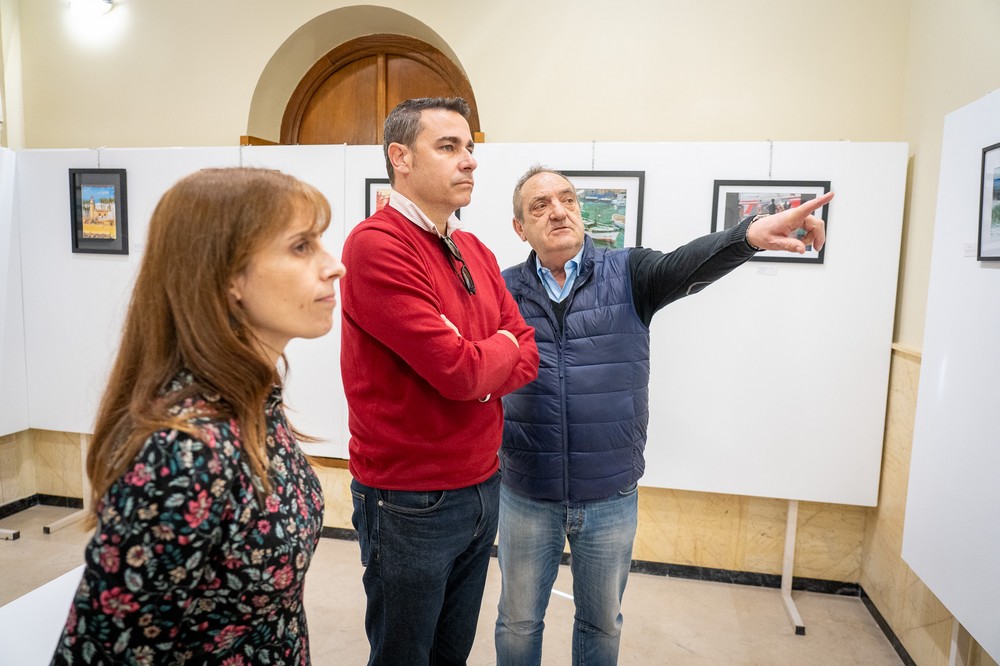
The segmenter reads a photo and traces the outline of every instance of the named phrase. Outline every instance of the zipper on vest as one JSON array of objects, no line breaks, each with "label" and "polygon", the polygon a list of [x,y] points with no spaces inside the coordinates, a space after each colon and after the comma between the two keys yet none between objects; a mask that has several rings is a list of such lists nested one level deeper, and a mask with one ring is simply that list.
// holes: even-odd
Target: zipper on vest
[{"label": "zipper on vest", "polygon": [[565,326],[558,337],[558,352],[560,395],[560,409],[562,437],[563,481],[563,496],[565,501],[569,503],[569,457],[567,417],[565,375],[565,347],[566,341]]}]

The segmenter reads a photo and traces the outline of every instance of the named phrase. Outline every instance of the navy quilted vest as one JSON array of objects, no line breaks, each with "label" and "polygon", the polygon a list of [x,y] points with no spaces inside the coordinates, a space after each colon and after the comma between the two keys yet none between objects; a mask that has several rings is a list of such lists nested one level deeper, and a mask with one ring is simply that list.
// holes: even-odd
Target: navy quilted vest
[{"label": "navy quilted vest", "polygon": [[527,323],[534,327],[540,358],[538,379],[503,398],[505,420],[500,454],[504,483],[520,494],[539,499],[577,503],[606,498],[638,481],[644,470],[643,454],[648,421],[649,331],[637,314],[633,303],[628,250],[595,249],[588,236],[585,241],[581,270],[566,301],[565,323],[561,334],[551,302],[537,276],[534,252],[525,263],[503,271],[504,278]]}]

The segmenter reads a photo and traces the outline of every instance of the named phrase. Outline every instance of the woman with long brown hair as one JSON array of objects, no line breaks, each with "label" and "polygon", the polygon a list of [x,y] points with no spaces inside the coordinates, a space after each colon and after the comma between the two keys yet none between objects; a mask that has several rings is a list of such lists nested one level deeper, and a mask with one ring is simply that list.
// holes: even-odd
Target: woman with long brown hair
[{"label": "woman with long brown hair", "polygon": [[289,339],[320,337],[330,330],[335,303],[334,282],[345,273],[343,265],[324,250],[319,237],[330,222],[330,205],[317,189],[287,175],[263,169],[204,169],[181,180],[163,195],[152,216],[146,250],[126,317],[120,348],[99,411],[87,460],[96,530],[85,552],[86,568],[53,659],[53,664],[309,664],[308,641],[303,604],[303,581],[322,526],[323,501],[319,482],[300,451],[282,410],[280,362]]}]

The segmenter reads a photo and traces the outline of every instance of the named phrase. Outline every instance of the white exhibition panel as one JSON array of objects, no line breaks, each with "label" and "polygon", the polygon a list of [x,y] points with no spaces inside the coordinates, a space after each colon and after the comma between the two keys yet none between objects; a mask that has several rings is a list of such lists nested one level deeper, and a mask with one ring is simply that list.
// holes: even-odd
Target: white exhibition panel
[{"label": "white exhibition panel", "polygon": [[[18,152],[18,195],[21,238],[30,427],[71,432],[92,433],[95,415],[117,348],[132,285],[143,253],[149,217],[163,192],[181,177],[201,167],[236,165],[238,148],[115,150],[27,150]],[[129,255],[72,254],[68,168],[97,168],[99,163],[102,168],[125,168],[130,250]]]},{"label": "white exhibition panel", "polygon": [[[284,397],[289,419],[298,431],[322,440],[318,442],[302,442],[302,449],[310,455],[347,458],[347,414],[339,364],[340,318],[338,309],[334,314],[332,331],[317,340],[294,339],[286,348],[288,367]],[[346,145],[321,145],[317,146],[284,146],[246,147],[242,149],[242,166],[277,169],[294,176],[318,188],[331,204],[331,223],[323,236],[323,241],[328,250],[339,258],[342,253],[345,220],[354,219],[345,215],[345,173]]]},{"label": "white exhibition panel", "polygon": [[1000,366],[1000,262],[976,260],[980,196],[982,149],[1000,141],[1000,90],[952,113],[945,118],[923,352],[914,431],[902,550],[904,560],[970,634],[995,659],[1000,659],[1000,576],[996,575],[1000,545],[1000,486],[995,475],[1000,466],[1000,440],[998,436],[997,379]]},{"label": "white exhibition panel", "polygon": [[[645,170],[642,245],[666,251],[710,230],[714,179],[830,180],[837,195],[831,206],[830,240],[824,264],[749,263],[698,296],[671,305],[654,319],[650,437],[645,485],[872,506],[877,494],[906,167],[905,144],[834,143],[528,144],[485,144],[477,147],[476,193],[461,215],[464,228],[480,237],[495,252],[501,269],[524,260],[529,249],[511,230],[511,192],[518,177],[534,162],[562,170]],[[96,151],[23,151],[18,162],[24,272],[31,427],[88,433],[113,354],[152,208],[166,187],[200,167],[241,164],[281,169],[317,186],[332,201],[333,221],[323,240],[338,255],[348,231],[365,216],[365,178],[382,178],[386,172],[380,146],[285,146],[201,149],[104,150],[101,166],[128,169],[129,257],[72,254],[69,250],[68,167],[96,167]],[[333,332],[318,341],[294,341],[287,350],[291,369],[286,396],[296,427],[324,441],[305,448],[315,455],[347,457],[347,416],[339,370],[339,316]]]},{"label": "white exhibition panel", "polygon": [[29,426],[22,290],[19,231],[15,209],[15,174],[16,154],[3,147],[0,151],[0,436],[26,430]]},{"label": "white exhibition panel", "polygon": [[701,293],[668,306],[653,319],[649,430],[645,485],[868,506],[877,502],[904,197],[907,151],[905,143],[805,143],[667,144],[660,150],[633,158],[626,144],[609,144],[598,147],[596,164],[605,169],[641,169],[647,173],[642,245],[666,251],[710,230],[715,179],[829,181],[835,196],[829,207],[829,235],[824,264],[749,262]]},{"label": "white exhibition panel", "polygon": [[50,663],[66,622],[67,616],[84,572],[84,565],[81,565],[1,607],[0,609],[0,663],[21,666],[44,666]]}]

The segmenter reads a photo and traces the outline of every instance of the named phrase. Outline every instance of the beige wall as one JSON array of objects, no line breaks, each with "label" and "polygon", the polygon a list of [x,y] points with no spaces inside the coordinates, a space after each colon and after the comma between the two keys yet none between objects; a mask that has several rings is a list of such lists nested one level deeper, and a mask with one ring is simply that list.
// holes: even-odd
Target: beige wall
[{"label": "beige wall", "polygon": [[[637,0],[613,4],[595,0],[512,0],[466,4],[460,12],[450,0],[398,0],[380,3],[385,20],[395,27],[406,23],[399,14],[411,16],[409,29],[435,35],[454,52],[474,87],[488,141],[505,142],[615,140],[838,140],[898,140],[906,55],[908,0],[842,0],[836,3],[783,0],[692,2]],[[301,49],[322,54],[346,38],[383,28],[371,20],[374,8],[335,11],[353,4],[328,0],[269,1],[121,0],[112,12],[90,26],[70,18],[63,1],[20,0],[20,24],[23,55],[27,147],[167,146],[232,145],[247,131],[250,102],[266,64],[299,28],[332,11],[338,22],[324,25],[324,32],[297,36]],[[312,62],[306,61],[287,74],[296,82]]]},{"label": "beige wall", "polygon": [[907,50],[906,84],[903,97],[902,138],[909,142],[912,158],[900,281],[900,296],[897,312],[896,341],[917,348],[922,346],[933,227],[935,218],[940,155],[944,116],[1000,87],[1000,42],[996,35],[1000,20],[1000,3],[995,0],[957,0],[946,2],[931,0],[913,0]]},{"label": "beige wall", "polygon": [[35,458],[33,454],[31,437],[27,431],[0,437],[0,506],[39,493],[36,479]]},{"label": "beige wall", "polygon": [[[911,155],[895,338],[903,351],[894,351],[879,508],[805,504],[800,509],[795,575],[861,583],[918,664],[946,664],[952,617],[899,558],[936,199],[943,115],[1000,86],[1000,4],[993,0],[847,0],[837,2],[782,0],[695,2],[674,0],[477,2],[458,13],[449,0],[397,0],[359,9],[329,0],[277,3],[260,0],[120,0],[101,31],[72,29],[60,0],[0,0],[6,146],[35,148],[232,145],[247,132],[275,139],[285,94],[315,57],[344,40],[383,25],[429,40],[454,54],[474,87],[486,137],[491,142],[714,140],[901,140],[909,142]],[[768,573],[780,572],[785,503],[774,500],[644,488],[635,556],[639,559]],[[34,431],[0,438],[0,491],[2,502],[36,492],[73,495],[72,479],[79,468],[77,436]],[[328,499],[327,525],[350,527],[350,498],[345,470],[319,470]],[[968,664],[996,664],[975,645],[970,646]]]}]

